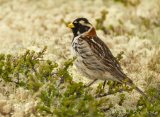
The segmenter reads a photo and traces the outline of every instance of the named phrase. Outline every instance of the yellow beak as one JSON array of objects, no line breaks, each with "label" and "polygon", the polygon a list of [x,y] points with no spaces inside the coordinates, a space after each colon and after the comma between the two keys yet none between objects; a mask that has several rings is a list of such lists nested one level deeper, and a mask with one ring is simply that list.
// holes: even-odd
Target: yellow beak
[{"label": "yellow beak", "polygon": [[67,27],[71,28],[71,29],[75,27],[73,23],[69,23]]}]

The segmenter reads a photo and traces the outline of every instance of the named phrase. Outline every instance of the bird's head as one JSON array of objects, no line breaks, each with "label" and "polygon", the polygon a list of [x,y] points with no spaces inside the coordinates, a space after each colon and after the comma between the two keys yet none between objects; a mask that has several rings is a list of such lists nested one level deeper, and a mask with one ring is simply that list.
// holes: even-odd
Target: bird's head
[{"label": "bird's head", "polygon": [[74,37],[75,37],[84,33],[88,33],[89,35],[89,33],[93,35],[97,35],[96,34],[94,27],[90,24],[92,23],[88,23],[90,22],[85,18],[78,18],[76,19],[71,23],[68,24],[68,27],[71,28],[74,35]]}]

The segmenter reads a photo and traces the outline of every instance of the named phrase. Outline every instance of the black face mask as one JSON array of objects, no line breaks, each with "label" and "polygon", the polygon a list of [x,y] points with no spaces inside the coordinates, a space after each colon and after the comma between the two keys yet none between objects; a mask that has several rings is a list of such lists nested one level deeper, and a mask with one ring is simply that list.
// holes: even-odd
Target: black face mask
[{"label": "black face mask", "polygon": [[74,23],[75,27],[75,28],[72,29],[74,36],[75,37],[89,30],[91,28],[89,26],[85,26],[77,23]]},{"label": "black face mask", "polygon": [[90,24],[88,20],[85,18],[78,18],[73,21],[74,28],[72,28],[72,33],[73,31],[74,37],[75,37],[83,33],[88,31],[90,28],[90,26],[84,25],[80,22],[84,22],[84,24]]}]

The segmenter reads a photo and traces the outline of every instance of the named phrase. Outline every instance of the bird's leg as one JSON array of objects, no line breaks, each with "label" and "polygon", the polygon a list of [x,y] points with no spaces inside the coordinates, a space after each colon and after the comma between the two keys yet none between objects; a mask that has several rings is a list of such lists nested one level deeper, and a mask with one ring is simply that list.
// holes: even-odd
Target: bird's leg
[{"label": "bird's leg", "polygon": [[103,84],[103,90],[104,90],[106,83],[106,79]]},{"label": "bird's leg", "polygon": [[98,80],[96,79],[94,79],[94,80],[85,86],[85,87],[89,87],[90,86],[95,82]]}]

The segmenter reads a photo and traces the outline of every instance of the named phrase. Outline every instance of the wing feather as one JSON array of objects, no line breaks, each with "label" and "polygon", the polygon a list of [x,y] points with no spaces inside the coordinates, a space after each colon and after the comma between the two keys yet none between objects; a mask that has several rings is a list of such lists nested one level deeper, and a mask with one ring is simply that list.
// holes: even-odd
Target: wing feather
[{"label": "wing feather", "polygon": [[94,53],[98,60],[102,62],[105,66],[107,71],[111,73],[114,76],[120,78],[119,80],[121,83],[124,79],[128,78],[127,77],[123,72],[119,63],[116,59],[112,54],[110,50],[103,41],[96,36],[95,36],[91,38],[89,37],[86,38],[85,36],[85,39],[89,45],[93,53]]}]

